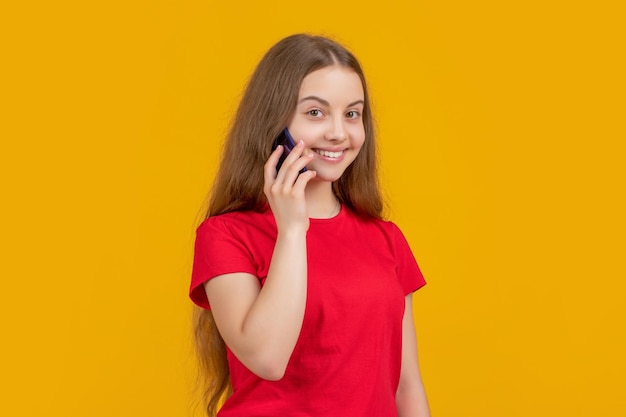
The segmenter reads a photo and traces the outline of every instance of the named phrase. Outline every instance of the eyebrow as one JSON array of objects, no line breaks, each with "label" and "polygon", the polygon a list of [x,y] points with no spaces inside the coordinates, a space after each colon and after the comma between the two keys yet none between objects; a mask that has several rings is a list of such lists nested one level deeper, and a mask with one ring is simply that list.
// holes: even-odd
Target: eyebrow
[{"label": "eyebrow", "polygon": [[[313,100],[317,101],[323,105],[326,106],[330,106],[330,104],[328,101],[316,96],[309,96],[302,98],[299,102],[299,104],[305,101],[309,100]],[[356,105],[359,104],[364,104],[364,100],[360,99],[353,102],[347,105],[349,106],[346,107],[351,107]]]}]

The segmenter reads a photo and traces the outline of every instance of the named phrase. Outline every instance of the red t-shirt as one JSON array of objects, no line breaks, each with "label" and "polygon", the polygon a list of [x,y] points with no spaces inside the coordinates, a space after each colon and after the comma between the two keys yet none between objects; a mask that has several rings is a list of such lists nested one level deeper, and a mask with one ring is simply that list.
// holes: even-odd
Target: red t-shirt
[{"label": "red t-shirt", "polygon": [[[338,215],[330,219],[311,219],[307,237],[308,281],[306,308],[301,332],[283,378],[278,381],[263,380],[250,371],[228,350],[228,357],[233,393],[218,413],[219,417],[397,417],[395,398],[401,368],[402,325],[405,303],[404,297],[424,285],[425,281],[403,235],[394,223],[378,220],[363,220],[343,206]],[[208,301],[202,284],[213,277],[227,273],[244,272],[255,275],[263,285],[266,278],[277,234],[276,225],[271,211],[262,212],[235,212],[209,218],[200,225],[197,231],[190,297],[198,306],[209,308]]]}]

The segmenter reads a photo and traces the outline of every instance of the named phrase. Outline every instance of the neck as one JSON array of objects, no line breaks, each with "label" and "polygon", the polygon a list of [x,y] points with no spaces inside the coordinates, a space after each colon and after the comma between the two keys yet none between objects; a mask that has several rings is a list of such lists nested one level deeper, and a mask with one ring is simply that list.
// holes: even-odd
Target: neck
[{"label": "neck", "polygon": [[305,192],[308,214],[310,218],[327,218],[334,217],[339,212],[340,204],[332,190],[332,183],[324,181],[317,181],[313,180],[308,183]]}]

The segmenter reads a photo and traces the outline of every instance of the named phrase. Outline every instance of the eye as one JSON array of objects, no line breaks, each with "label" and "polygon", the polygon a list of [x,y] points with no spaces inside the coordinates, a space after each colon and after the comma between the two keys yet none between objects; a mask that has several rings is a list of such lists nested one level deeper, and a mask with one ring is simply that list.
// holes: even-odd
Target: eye
[{"label": "eye", "polygon": [[346,112],[346,116],[350,119],[356,119],[360,117],[360,112],[354,110]]},{"label": "eye", "polygon": [[315,118],[321,117],[322,115],[322,114],[321,110],[317,109],[312,109],[307,112],[307,115],[311,116]]}]

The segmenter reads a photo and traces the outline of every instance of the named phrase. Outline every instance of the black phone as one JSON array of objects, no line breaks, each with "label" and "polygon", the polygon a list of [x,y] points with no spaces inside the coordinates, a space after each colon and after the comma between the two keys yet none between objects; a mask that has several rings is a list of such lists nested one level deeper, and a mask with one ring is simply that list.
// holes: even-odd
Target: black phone
[{"label": "black phone", "polygon": [[[281,132],[276,138],[273,143],[272,151],[276,149],[278,145],[283,145],[283,152],[281,155],[276,167],[277,173],[286,158],[294,148],[296,144],[287,128],[284,128]],[[302,173],[306,171],[306,167],[299,171]]]}]

